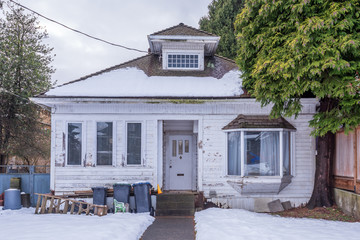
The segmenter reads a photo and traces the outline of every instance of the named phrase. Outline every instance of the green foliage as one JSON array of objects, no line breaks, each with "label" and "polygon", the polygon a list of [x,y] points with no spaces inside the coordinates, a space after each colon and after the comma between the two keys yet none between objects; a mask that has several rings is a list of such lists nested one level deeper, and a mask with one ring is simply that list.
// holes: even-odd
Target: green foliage
[{"label": "green foliage", "polygon": [[208,7],[209,11],[208,15],[200,19],[199,23],[200,29],[214,34],[221,37],[217,52],[220,55],[231,59],[235,59],[237,50],[238,49],[237,44],[236,38],[234,32],[234,24],[237,14],[239,14],[243,5],[243,0],[214,0]]},{"label": "green foliage", "polygon": [[239,40],[239,48],[237,62],[243,73],[243,82],[245,87],[262,105],[273,104],[272,117],[298,115],[302,108],[300,98],[306,93],[311,92],[320,100],[326,98],[331,99],[337,103],[330,108],[315,115],[310,125],[315,128],[313,135],[322,136],[328,132],[335,132],[342,126],[348,132],[360,123],[360,84],[359,80],[360,60],[360,2],[356,0],[337,1],[325,0],[299,0],[283,1],[261,0],[247,0],[244,9],[237,17],[235,25],[237,36]]},{"label": "green foliage", "polygon": [[49,65],[52,61],[51,48],[41,42],[47,37],[47,33],[39,27],[35,16],[30,14],[25,14],[23,9],[15,7],[8,2],[4,6],[3,14],[0,18],[0,155],[5,156],[10,154],[14,154],[26,158],[34,157],[37,155],[42,155],[49,152],[48,145],[43,143],[49,140],[49,134],[43,130],[44,126],[40,122],[40,114],[39,107],[29,102],[28,98],[47,90],[52,86],[51,79],[51,75],[55,70]]}]

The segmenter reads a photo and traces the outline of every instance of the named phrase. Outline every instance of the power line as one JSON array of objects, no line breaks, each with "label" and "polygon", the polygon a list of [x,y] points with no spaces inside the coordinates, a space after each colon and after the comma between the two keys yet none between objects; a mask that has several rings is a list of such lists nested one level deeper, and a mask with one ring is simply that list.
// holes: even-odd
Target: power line
[{"label": "power line", "polygon": [[133,48],[128,47],[118,44],[107,41],[97,37],[95,37],[83,32],[70,27],[57,21],[47,17],[25,6],[12,0],[8,0],[11,2],[33,13],[47,20],[66,28],[70,30],[83,35],[90,38],[106,43],[110,45],[123,48],[128,50],[140,52],[144,53],[148,53],[149,52]]}]

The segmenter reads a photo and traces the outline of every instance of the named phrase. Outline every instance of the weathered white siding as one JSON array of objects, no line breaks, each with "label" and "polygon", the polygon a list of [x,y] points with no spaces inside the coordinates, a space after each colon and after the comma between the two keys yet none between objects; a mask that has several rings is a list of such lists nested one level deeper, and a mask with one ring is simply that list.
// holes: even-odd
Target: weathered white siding
[{"label": "weathered white siding", "polygon": [[[213,201],[232,207],[239,207],[252,210],[260,209],[267,202],[273,199],[290,200],[297,205],[307,202],[312,193],[315,157],[315,139],[309,136],[311,130],[307,125],[315,111],[316,100],[307,98],[303,102],[303,111],[297,119],[289,119],[287,120],[297,128],[295,135],[295,154],[292,183],[278,194],[270,195],[243,196],[226,182],[240,177],[226,176],[226,133],[222,129],[239,114],[269,114],[271,107],[262,108],[254,99],[193,101],[147,100],[107,100],[103,102],[99,98],[96,103],[92,98],[85,104],[83,99],[77,103],[69,102],[65,98],[61,104],[53,100],[54,105],[52,119],[52,131],[54,143],[52,149],[52,161],[55,168],[53,179],[55,183],[53,187],[57,194],[79,190],[86,190],[95,186],[111,186],[114,182],[125,181],[132,183],[139,181],[148,181],[154,185],[158,184],[162,185],[163,180],[161,174],[163,163],[163,156],[161,151],[162,137],[162,131],[158,131],[159,121],[166,120],[192,120],[197,122],[199,127],[197,148],[197,189],[203,191],[207,197],[211,196]],[[115,129],[114,141],[115,159],[115,166],[96,166],[96,161],[94,156],[96,149],[96,121],[113,121]],[[83,166],[66,166],[65,160],[66,150],[66,122],[83,122],[84,146]],[[142,122],[143,132],[143,164],[139,166],[126,166],[126,124],[130,121]]]}]

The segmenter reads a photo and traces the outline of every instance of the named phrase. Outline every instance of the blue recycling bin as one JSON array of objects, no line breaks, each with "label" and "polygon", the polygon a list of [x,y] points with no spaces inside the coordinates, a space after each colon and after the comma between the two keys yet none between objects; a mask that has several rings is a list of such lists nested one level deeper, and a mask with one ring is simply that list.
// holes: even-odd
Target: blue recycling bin
[{"label": "blue recycling bin", "polygon": [[12,210],[16,210],[21,208],[21,201],[20,190],[18,189],[7,189],[6,191],[5,189],[4,204],[3,210],[9,209]]},{"label": "blue recycling bin", "polygon": [[138,213],[147,212],[151,212],[151,199],[150,190],[152,186],[149,182],[141,182],[133,184],[134,193],[135,201],[135,212]]},{"label": "blue recycling bin", "polygon": [[106,187],[94,187],[92,188],[93,192],[93,204],[100,205],[106,205],[107,189]]},{"label": "blue recycling bin", "polygon": [[131,184],[127,183],[116,183],[113,185],[114,195],[114,200],[115,198],[118,202],[129,203],[130,201],[130,196]]}]

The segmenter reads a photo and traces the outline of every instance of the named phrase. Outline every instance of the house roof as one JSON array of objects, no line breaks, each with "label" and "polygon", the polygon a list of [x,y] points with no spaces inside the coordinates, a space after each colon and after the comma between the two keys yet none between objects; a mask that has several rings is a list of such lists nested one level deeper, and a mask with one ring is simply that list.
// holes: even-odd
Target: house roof
[{"label": "house roof", "polygon": [[165,29],[149,35],[151,36],[157,35],[172,36],[177,36],[181,35],[186,36],[217,36],[213,34],[205,31],[200,30],[184,24],[185,23],[181,23],[175,26]]},{"label": "house roof", "polygon": [[[159,98],[227,98],[250,97],[242,90],[240,75],[236,64],[231,60],[219,56],[205,57],[205,66],[203,71],[184,71],[164,70],[159,55],[151,54],[108,68],[54,88],[43,94],[37,97],[104,97]],[[148,83],[149,87],[145,87]]]},{"label": "house roof", "polygon": [[297,129],[282,117],[274,119],[270,119],[268,115],[244,115],[240,114],[226,126],[221,129],[226,130],[236,129],[247,128],[279,128],[295,130]]}]

